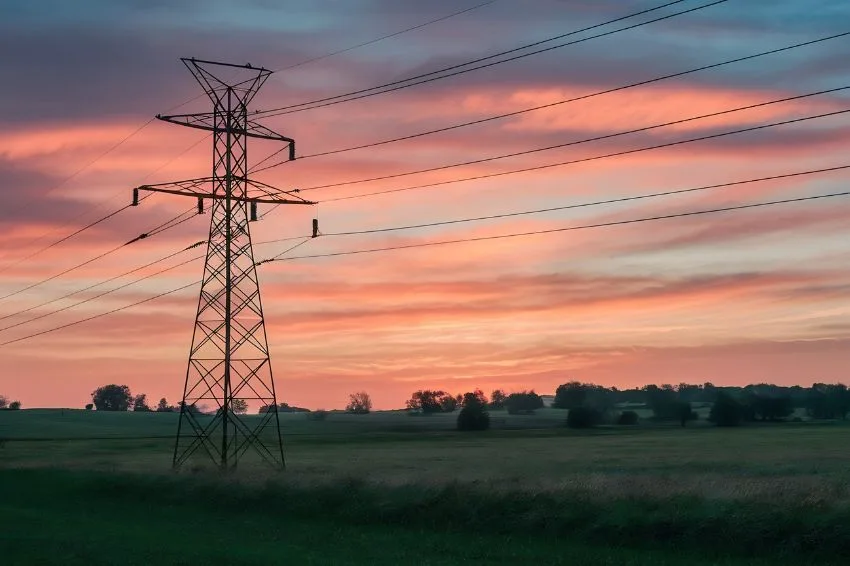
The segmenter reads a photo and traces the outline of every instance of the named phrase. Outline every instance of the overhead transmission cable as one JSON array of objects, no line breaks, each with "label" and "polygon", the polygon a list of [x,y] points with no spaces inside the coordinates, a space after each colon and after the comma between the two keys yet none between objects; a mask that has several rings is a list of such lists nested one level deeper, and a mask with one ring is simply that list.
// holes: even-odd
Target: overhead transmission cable
[{"label": "overhead transmission cable", "polygon": [[[465,63],[373,87],[330,97],[274,109],[255,111],[254,116],[265,118],[320,108],[396,91],[450,77],[520,59],[526,57],[622,32],[672,18],[727,2],[729,0],[715,0],[706,4],[646,21],[553,46],[514,56],[509,58],[455,71],[445,74],[439,74],[449,70],[467,66],[479,61],[495,58],[507,53],[527,48],[526,46]],[[688,0],[676,0],[653,8],[644,10],[558,36],[560,38],[584,32],[616,22],[677,4]],[[544,41],[553,41],[555,37]]]},{"label": "overhead transmission cable", "polygon": [[10,313],[0,316],[0,321],[33,311],[49,305],[96,288],[126,276],[143,270],[154,265],[161,263],[188,251],[196,248],[206,243],[206,240],[201,240],[190,245],[180,250],[143,265],[107,279],[76,290],[56,298]]},{"label": "overhead transmission cable", "polygon": [[378,181],[450,169],[460,167],[479,164],[556,149],[589,143],[681,124],[745,111],[782,103],[804,99],[848,90],[850,86],[842,86],[799,95],[791,96],[700,115],[598,136],[505,154],[445,165],[438,166],[417,170],[351,181],[347,181],[303,188],[299,191],[305,191]]},{"label": "overhead transmission cable", "polygon": [[152,236],[174,227],[192,218],[192,216],[184,217],[189,212],[193,212],[194,208],[189,211],[184,212],[147,232],[129,241],[114,247],[102,253],[53,275],[39,281],[32,283],[7,294],[0,296],[0,301],[4,300],[47,283],[110,255],[138,241]]},{"label": "overhead transmission cable", "polygon": [[733,206],[632,219],[597,223],[531,231],[439,241],[400,245],[377,248],[288,257],[276,259],[271,261],[287,261],[316,258],[334,257],[415,248],[445,245],[458,243],[494,240],[571,231],[624,225],[718,213],[771,206],[783,204],[812,201],[821,199],[850,196],[850,191],[843,191],[812,196],[792,198]]},{"label": "overhead transmission cable", "polygon": [[[0,347],[9,345],[20,342],[68,328],[126,310],[178,292],[192,287],[198,285],[198,280],[187,284],[123,306],[119,307],[81,319],[50,328],[24,336],[2,342],[0,342]],[[188,249],[196,246],[198,244],[192,244]],[[178,266],[173,267],[162,271],[166,271]],[[182,265],[188,263],[188,261],[181,264]]]},{"label": "overhead transmission cable", "polygon": [[463,182],[499,177],[582,163],[667,148],[749,132],[762,130],[774,127],[841,115],[848,113],[850,108],[836,111],[770,123],[682,140],[599,155],[571,160],[504,171],[477,175],[404,187],[382,190],[321,200],[325,203],[355,199],[432,187],[448,185]]},{"label": "overhead transmission cable", "polygon": [[[315,254],[276,259],[275,261],[287,261],[371,253],[469,242],[493,240],[579,230],[608,227],[711,214],[785,204],[846,196],[850,196],[850,191],[778,200],[719,208],[694,211],[625,220],[532,231],[432,242],[428,242],[359,250],[321,254]],[[0,347],[17,343],[129,309],[198,285],[198,281],[187,284],[112,310],[14,339],[0,342]]]},{"label": "overhead transmission cable", "polygon": [[[425,228],[529,215],[614,204],[698,192],[775,180],[785,179],[839,171],[850,169],[850,164],[836,166],[768,176],[730,182],[651,193],[594,201],[522,211],[518,211],[482,216],[391,227],[338,232],[323,233],[322,237],[361,235]],[[305,238],[305,236],[296,236],[285,238],[256,242],[255,245],[263,245]],[[272,258],[264,261],[271,261],[276,258]]]},{"label": "overhead transmission cable", "polygon": [[[364,144],[298,156],[299,160],[337,154],[385,145],[417,138],[516,116],[531,112],[592,98],[658,82],[728,65],[758,58],[843,37],[850,36],[850,31],[838,34],[732,59],[679,72],[665,75],[575,97],[541,105],[460,123],[435,129],[398,137]],[[273,168],[287,162],[287,160],[268,166],[251,171],[258,172]],[[255,168],[262,163],[269,160],[272,156],[254,165]]]}]

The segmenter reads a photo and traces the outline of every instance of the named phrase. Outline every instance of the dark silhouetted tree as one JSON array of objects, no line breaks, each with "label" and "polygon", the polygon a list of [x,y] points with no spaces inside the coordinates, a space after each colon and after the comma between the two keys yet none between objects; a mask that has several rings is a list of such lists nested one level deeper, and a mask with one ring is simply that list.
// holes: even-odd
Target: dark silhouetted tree
[{"label": "dark silhouetted tree", "polygon": [[134,397],[133,402],[133,412],[151,412],[151,408],[147,404],[146,394],[139,394]]},{"label": "dark silhouetted tree", "polygon": [[586,406],[578,406],[570,409],[566,421],[566,425],[570,428],[580,429],[593,427],[599,423],[601,419],[601,414],[597,409]]},{"label": "dark silhouetted tree", "polygon": [[93,403],[98,411],[127,411],[130,407],[133,401],[133,397],[128,386],[122,385],[109,384],[98,388],[91,394]]},{"label": "dark silhouetted tree", "polygon": [[482,391],[476,390],[473,392],[463,394],[462,408],[458,416],[457,423],[458,430],[463,431],[477,431],[490,429],[490,418],[487,409],[487,401]]},{"label": "dark silhouetted tree", "polygon": [[0,410],[5,409],[8,407],[8,401],[7,397],[0,395]]},{"label": "dark silhouetted tree", "polygon": [[715,401],[711,408],[708,420],[719,426],[737,426],[742,422],[743,416],[743,408],[740,403],[727,393],[719,391]]},{"label": "dark silhouetted tree", "polygon": [[16,400],[16,401],[11,402],[8,407],[8,410],[20,410],[22,406],[21,402]]},{"label": "dark silhouetted tree", "polygon": [[417,410],[423,413],[428,414],[441,412],[440,400],[446,393],[440,390],[419,390],[412,394],[411,398],[406,403],[406,407],[411,410]]},{"label": "dark silhouetted tree", "polygon": [[446,413],[450,413],[455,411],[459,405],[458,397],[448,394],[443,396],[439,400],[441,411]]},{"label": "dark silhouetted tree", "polygon": [[588,386],[577,381],[573,381],[558,386],[555,393],[555,397],[552,406],[556,408],[570,409],[584,405],[588,391]]},{"label": "dark silhouetted tree", "polygon": [[233,399],[231,403],[231,410],[236,414],[246,414],[248,411],[248,406],[247,402],[243,399]]},{"label": "dark silhouetted tree", "polygon": [[503,409],[505,406],[505,402],[507,397],[504,391],[500,389],[495,389],[491,394],[489,406],[490,409]]},{"label": "dark silhouetted tree", "polygon": [[93,410],[94,406],[92,403],[90,403],[85,405],[85,410],[89,411]]},{"label": "dark silhouetted tree", "polygon": [[345,409],[347,412],[355,414],[367,414],[371,411],[372,403],[370,396],[365,391],[361,391],[349,395],[350,400]]},{"label": "dark silhouetted tree", "polygon": [[524,391],[517,393],[513,393],[507,396],[504,404],[509,414],[533,414],[536,409],[544,408],[543,401],[541,397],[533,391]]},{"label": "dark silhouetted tree", "polygon": [[177,408],[169,405],[166,398],[161,398],[158,403],[155,410],[157,412],[176,412]]}]

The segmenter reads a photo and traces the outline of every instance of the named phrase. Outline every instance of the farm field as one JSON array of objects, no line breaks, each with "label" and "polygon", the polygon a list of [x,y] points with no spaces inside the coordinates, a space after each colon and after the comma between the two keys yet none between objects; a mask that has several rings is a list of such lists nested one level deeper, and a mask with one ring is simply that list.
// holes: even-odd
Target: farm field
[{"label": "farm field", "polygon": [[[839,423],[791,423],[722,430],[700,422],[683,429],[677,426],[609,427],[581,433],[561,427],[565,413],[551,408],[528,417],[493,412],[495,429],[482,433],[453,432],[454,416],[412,417],[394,411],[360,416],[331,413],[325,421],[312,421],[303,414],[286,414],[283,419],[288,470],[280,475],[248,464],[229,477],[198,467],[174,474],[169,469],[176,415],[48,410],[0,412],[0,544],[0,555],[14,558],[10,563],[115,563],[103,550],[121,541],[123,563],[195,563],[250,564],[280,560],[302,564],[470,564],[474,563],[621,564],[840,564],[850,549],[850,427]],[[186,551],[187,540],[208,541]]]}]

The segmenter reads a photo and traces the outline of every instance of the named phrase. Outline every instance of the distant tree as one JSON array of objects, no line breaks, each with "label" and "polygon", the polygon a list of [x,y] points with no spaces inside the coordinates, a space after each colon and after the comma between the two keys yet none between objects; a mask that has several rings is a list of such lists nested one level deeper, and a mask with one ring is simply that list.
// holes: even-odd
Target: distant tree
[{"label": "distant tree", "polygon": [[133,402],[133,412],[151,412],[151,408],[147,404],[146,394],[139,394],[134,397]]},{"label": "distant tree", "polygon": [[89,411],[93,410],[94,406],[92,403],[90,403],[85,405],[85,410]]},{"label": "distant tree", "polygon": [[349,395],[349,402],[345,409],[347,412],[355,414],[367,414],[371,411],[372,403],[370,396],[364,391],[360,391]]},{"label": "distant tree", "polygon": [[558,386],[555,393],[555,397],[552,406],[556,408],[569,409],[582,406],[586,400],[589,386],[576,381],[572,381]]},{"label": "distant tree", "polygon": [[450,394],[446,394],[439,399],[439,402],[442,412],[449,413],[454,412],[457,408],[459,404],[458,398]]},{"label": "distant tree", "polygon": [[567,417],[566,424],[569,428],[579,429],[592,427],[598,424],[601,419],[601,414],[597,409],[586,406],[578,406],[570,409]]},{"label": "distant tree", "polygon": [[180,401],[176,410],[177,411],[189,413],[195,415],[200,415],[202,412],[200,408],[194,403],[187,405],[184,401]]},{"label": "distant tree", "polygon": [[806,397],[805,406],[807,414],[813,418],[818,419],[840,419],[845,420],[847,415],[850,410],[850,394],[846,385],[842,384],[833,384],[815,383],[809,391]]},{"label": "distant tree", "polygon": [[441,412],[440,399],[447,394],[440,390],[420,390],[413,393],[410,399],[406,403],[406,407],[411,410],[417,410],[423,413],[428,414]]},{"label": "distant tree", "polygon": [[676,404],[676,408],[677,414],[681,427],[685,427],[688,421],[699,419],[697,413],[693,411],[690,402],[678,401]]},{"label": "distant tree", "polygon": [[238,414],[246,414],[248,410],[248,406],[247,402],[243,399],[233,399],[231,403],[231,409],[233,413]]},{"label": "distant tree", "polygon": [[8,409],[11,410],[20,410],[22,405],[20,401],[14,401],[9,404]]},{"label": "distant tree", "polygon": [[490,418],[487,409],[487,400],[481,390],[476,390],[473,392],[463,394],[462,408],[458,416],[457,423],[458,430],[463,431],[477,431],[490,429]]},{"label": "distant tree", "polygon": [[741,423],[743,416],[742,405],[730,395],[721,391],[718,393],[709,415],[708,420],[719,426],[737,426]]},{"label": "distant tree", "polygon": [[634,411],[628,410],[621,412],[617,419],[616,424],[621,425],[634,425],[638,424],[639,419],[638,414]]},{"label": "distant tree", "polygon": [[533,414],[536,409],[543,408],[543,401],[541,397],[532,390],[509,394],[504,402],[504,406],[506,407],[509,414]]},{"label": "distant tree", "polygon": [[497,389],[492,391],[489,404],[489,408],[498,410],[499,409],[504,409],[507,396],[503,389]]},{"label": "distant tree", "polygon": [[8,399],[4,396],[0,395],[0,410],[5,409],[8,407]]},{"label": "distant tree", "polygon": [[750,394],[746,400],[746,404],[742,407],[743,415],[746,420],[779,421],[792,415],[794,411],[791,396],[772,396],[760,394]]},{"label": "distant tree", "polygon": [[158,403],[155,409],[156,412],[176,412],[177,408],[169,405],[166,398],[161,398]]},{"label": "distant tree", "polygon": [[130,407],[133,401],[133,397],[128,386],[122,385],[109,384],[98,388],[91,394],[93,403],[98,411],[127,411]]}]

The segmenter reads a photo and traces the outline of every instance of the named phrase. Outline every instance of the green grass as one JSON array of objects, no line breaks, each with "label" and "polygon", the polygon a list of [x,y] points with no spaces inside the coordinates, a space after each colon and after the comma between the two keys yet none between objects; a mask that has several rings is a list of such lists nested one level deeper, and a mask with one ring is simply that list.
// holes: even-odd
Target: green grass
[{"label": "green grass", "polygon": [[[102,554],[115,536],[128,542],[127,563],[186,562],[249,564],[281,560],[302,564],[462,564],[466,563],[627,564],[838,564],[850,553],[850,429],[842,424],[793,423],[724,430],[702,423],[683,429],[676,426],[609,427],[591,431],[572,431],[559,426],[565,413],[549,409],[528,417],[495,413],[498,428],[482,433],[453,432],[453,416],[411,417],[399,412],[356,416],[332,413],[326,421],[311,421],[301,414],[283,416],[288,469],[282,476],[248,464],[231,477],[207,472],[173,474],[169,468],[176,415],[37,410],[0,413],[0,438],[12,438],[0,450],[0,556],[16,557],[10,563],[112,563]],[[67,437],[159,437],[146,440],[54,440]],[[186,546],[189,539],[207,541],[202,545]],[[68,550],[61,558],[48,548]]]}]

